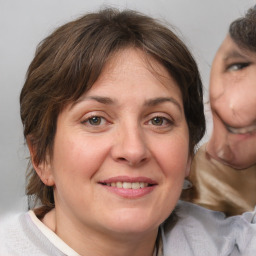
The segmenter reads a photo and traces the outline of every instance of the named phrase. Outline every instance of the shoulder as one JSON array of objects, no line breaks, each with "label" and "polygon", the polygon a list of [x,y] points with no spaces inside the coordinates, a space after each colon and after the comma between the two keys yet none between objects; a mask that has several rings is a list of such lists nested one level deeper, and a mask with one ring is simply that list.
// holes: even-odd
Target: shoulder
[{"label": "shoulder", "polygon": [[25,218],[25,213],[21,213],[19,214],[13,214],[6,216],[2,216],[0,219],[0,255],[9,255],[18,247],[21,240],[24,236],[21,219]]},{"label": "shoulder", "polygon": [[33,222],[28,212],[13,215],[6,217],[0,218],[0,255],[14,255],[18,256],[37,255],[64,255],[56,250],[49,240],[44,236]]},{"label": "shoulder", "polygon": [[219,256],[230,255],[235,246],[235,238],[233,232],[233,225],[236,220],[232,219],[227,219],[223,213],[212,211],[201,207],[191,203],[179,201],[176,210],[176,215],[178,216],[178,220],[175,226],[171,229],[164,232],[164,249],[167,255],[171,252],[175,255],[195,255],[199,256],[203,255],[214,256],[218,255]]},{"label": "shoulder", "polygon": [[241,215],[230,217],[236,220],[235,226],[235,230],[234,231],[236,235],[236,241],[237,247],[240,253],[239,255],[254,256],[256,255],[256,208],[255,206],[255,210],[251,212],[247,212]]}]

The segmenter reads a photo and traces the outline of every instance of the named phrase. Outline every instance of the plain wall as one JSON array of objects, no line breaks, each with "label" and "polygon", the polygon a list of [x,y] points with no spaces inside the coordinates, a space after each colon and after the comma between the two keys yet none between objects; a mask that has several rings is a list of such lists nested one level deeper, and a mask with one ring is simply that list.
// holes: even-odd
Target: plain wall
[{"label": "plain wall", "polygon": [[[215,53],[226,33],[230,22],[245,13],[248,8],[254,5],[254,0],[128,0],[116,0],[110,1],[96,0],[90,1],[82,0],[0,0],[0,125],[0,197],[0,214],[12,211],[26,210],[25,183],[25,173],[28,154],[22,134],[22,128],[19,113],[19,94],[23,84],[27,68],[33,57],[37,44],[55,28],[60,25],[87,12],[93,11],[105,6],[110,6],[122,9],[125,8],[134,9],[159,19],[164,20],[176,27],[179,35],[183,38],[198,62],[205,88],[205,103],[208,99],[208,85],[210,66]],[[207,140],[211,131],[211,118],[207,110],[208,122],[208,132],[203,140]]]}]

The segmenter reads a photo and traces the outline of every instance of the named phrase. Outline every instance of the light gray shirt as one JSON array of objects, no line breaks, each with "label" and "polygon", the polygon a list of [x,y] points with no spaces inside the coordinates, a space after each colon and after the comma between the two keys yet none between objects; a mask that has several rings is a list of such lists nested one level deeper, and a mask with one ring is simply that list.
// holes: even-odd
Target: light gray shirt
[{"label": "light gray shirt", "polygon": [[[237,216],[226,218],[224,214],[205,209],[187,202],[179,202],[176,212],[179,218],[174,227],[168,229],[164,223],[161,227],[161,231],[163,243],[163,248],[164,256],[236,256],[240,255],[245,256],[256,256],[256,212],[246,213],[241,216]],[[0,256],[58,256],[71,255],[56,247],[55,243],[45,235],[32,219],[30,213],[23,213],[8,220],[0,220]]]},{"label": "light gray shirt", "polygon": [[213,211],[203,208],[191,203],[179,202],[176,213],[177,212],[179,219],[178,223],[170,230],[166,231],[163,237],[164,241],[164,255],[169,256],[173,255],[198,256],[202,255],[213,256],[256,256],[256,211],[240,215],[227,218],[223,213]]}]

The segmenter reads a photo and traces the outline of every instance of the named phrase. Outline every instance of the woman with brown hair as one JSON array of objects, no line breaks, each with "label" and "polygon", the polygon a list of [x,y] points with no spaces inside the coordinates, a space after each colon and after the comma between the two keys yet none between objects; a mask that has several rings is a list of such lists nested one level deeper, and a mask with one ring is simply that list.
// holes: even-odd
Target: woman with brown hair
[{"label": "woman with brown hair", "polygon": [[0,255],[114,255],[118,256],[187,255],[229,255],[236,246],[231,227],[237,227],[236,220],[225,220],[222,214],[207,211],[195,205],[180,202],[176,207],[182,189],[184,178],[188,175],[195,146],[204,134],[205,122],[203,111],[202,86],[196,63],[184,44],[172,31],[154,19],[135,12],[108,9],[95,13],[90,13],[57,29],[40,44],[33,60],[29,67],[26,80],[20,95],[21,117],[24,128],[24,135],[30,151],[30,157],[32,165],[27,177],[27,192],[30,202],[30,212],[19,215],[15,221],[1,223],[0,240]]}]

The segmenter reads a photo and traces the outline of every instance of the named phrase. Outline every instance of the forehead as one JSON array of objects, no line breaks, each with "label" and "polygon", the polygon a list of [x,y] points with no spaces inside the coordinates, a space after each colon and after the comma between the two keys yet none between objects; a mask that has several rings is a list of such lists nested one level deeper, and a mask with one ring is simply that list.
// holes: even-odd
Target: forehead
[{"label": "forehead", "polygon": [[178,85],[178,84],[167,69],[158,61],[150,55],[137,48],[129,48],[120,50],[112,55],[104,66],[102,71],[97,81],[92,87],[92,89],[96,87],[99,82],[103,80],[107,81],[111,84],[111,80],[120,80],[120,86],[125,82],[129,82],[134,83],[135,87],[140,86],[140,83],[154,83],[159,86],[160,85],[168,89],[174,89],[182,93]]},{"label": "forehead", "polygon": [[120,72],[121,69],[124,72],[132,70],[137,69],[139,73],[144,74],[145,72],[149,72],[156,76],[162,77],[168,79],[172,79],[171,75],[165,67],[158,61],[149,54],[146,53],[142,50],[138,48],[134,48],[128,47],[130,48],[125,48],[118,51],[112,54],[106,63],[102,71],[102,74],[107,73],[111,73]]},{"label": "forehead", "polygon": [[256,59],[256,53],[244,48],[238,46],[232,39],[228,34],[222,43],[215,56],[213,64],[217,62],[224,61],[222,62],[228,61],[231,59],[247,59],[252,58]]},{"label": "forehead", "polygon": [[88,91],[87,91],[76,101],[71,106],[71,107],[82,101],[86,98],[97,98],[102,97],[110,99],[113,102],[120,104],[124,98],[126,102],[129,99],[134,101],[135,99],[147,101],[150,98],[162,98],[171,96],[176,100],[173,100],[179,104],[181,110],[183,106],[183,96],[180,88],[175,80],[164,66],[159,62],[139,49],[133,48],[130,48],[119,51],[110,57],[104,66],[99,77]]}]

